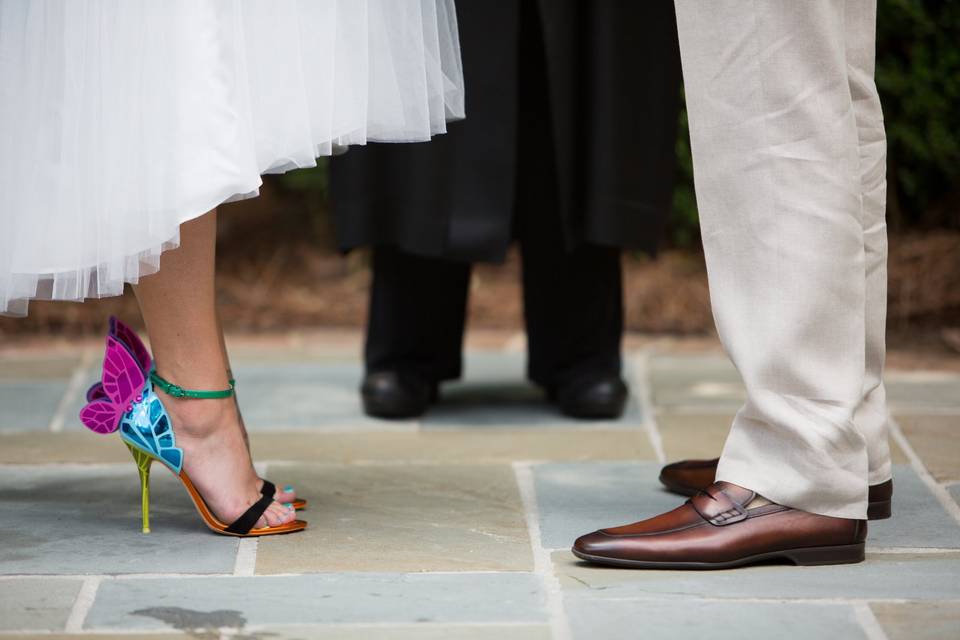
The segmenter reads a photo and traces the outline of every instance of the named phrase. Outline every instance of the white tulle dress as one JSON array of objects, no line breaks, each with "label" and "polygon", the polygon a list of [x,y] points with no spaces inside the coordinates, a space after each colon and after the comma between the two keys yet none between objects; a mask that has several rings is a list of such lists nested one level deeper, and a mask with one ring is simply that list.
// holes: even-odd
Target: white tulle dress
[{"label": "white tulle dress", "polygon": [[464,114],[464,94],[453,0],[0,0],[0,314],[23,315],[30,299],[78,300],[121,294],[125,284],[157,270],[161,252],[179,244],[179,225],[227,201],[257,195],[261,175],[315,165],[315,159],[339,147],[375,141],[398,142],[425,141]]}]

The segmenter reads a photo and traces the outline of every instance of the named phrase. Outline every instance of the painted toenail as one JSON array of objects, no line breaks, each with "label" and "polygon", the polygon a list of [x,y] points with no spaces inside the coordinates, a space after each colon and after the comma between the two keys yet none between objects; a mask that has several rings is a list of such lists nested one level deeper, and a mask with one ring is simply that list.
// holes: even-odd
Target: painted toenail
[{"label": "painted toenail", "polygon": [[294,491],[294,487],[291,485],[286,485],[284,488],[284,492],[289,493],[295,492]]},{"label": "painted toenail", "polygon": [[293,509],[293,504],[291,503],[285,503],[284,506],[288,509]]}]

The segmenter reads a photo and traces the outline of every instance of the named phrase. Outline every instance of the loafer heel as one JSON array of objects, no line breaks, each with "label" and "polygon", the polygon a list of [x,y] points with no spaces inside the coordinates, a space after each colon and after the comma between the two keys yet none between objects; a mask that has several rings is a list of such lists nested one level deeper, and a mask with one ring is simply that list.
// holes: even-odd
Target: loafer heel
[{"label": "loafer heel", "polygon": [[858,544],[846,545],[815,547],[785,551],[782,555],[798,566],[810,566],[857,563],[862,562],[865,558],[865,543],[856,543]]}]

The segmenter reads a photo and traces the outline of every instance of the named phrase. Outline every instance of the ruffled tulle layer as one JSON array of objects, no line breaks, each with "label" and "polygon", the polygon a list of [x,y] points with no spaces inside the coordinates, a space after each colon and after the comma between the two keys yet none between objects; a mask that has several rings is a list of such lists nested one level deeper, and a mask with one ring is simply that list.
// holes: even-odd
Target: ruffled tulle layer
[{"label": "ruffled tulle layer", "polygon": [[178,226],[226,201],[256,195],[262,174],[314,166],[316,157],[330,154],[335,148],[374,141],[415,143],[445,131],[446,121],[464,116],[463,86],[453,0],[59,0],[0,0],[0,313],[25,314],[29,299],[76,300],[122,294],[123,286],[157,270],[162,252],[179,244]]}]

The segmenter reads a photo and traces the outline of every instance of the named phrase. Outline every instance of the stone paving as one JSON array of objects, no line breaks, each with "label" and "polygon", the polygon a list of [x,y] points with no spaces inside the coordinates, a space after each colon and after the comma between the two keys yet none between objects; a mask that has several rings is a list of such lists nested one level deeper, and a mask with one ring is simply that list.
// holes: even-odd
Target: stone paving
[{"label": "stone paving", "polygon": [[240,541],[207,533],[177,481],[159,467],[153,481],[152,534],[139,534],[137,474],[118,438],[87,433],[76,417],[83,391],[97,372],[99,344],[0,351],[0,637],[323,639],[334,638],[592,639],[597,638],[855,638],[882,640],[960,637],[960,373],[890,371],[889,388],[894,416],[895,517],[870,526],[868,560],[860,565],[799,568],[779,564],[717,572],[637,571],[595,568],[576,561],[568,549],[575,536],[602,526],[626,523],[674,507],[680,499],[661,490],[655,478],[664,459],[716,456],[743,392],[736,372],[719,352],[675,350],[654,342],[626,350],[626,373],[633,393],[626,416],[614,422],[580,422],[561,418],[523,378],[524,358],[518,340],[490,341],[468,353],[466,380],[445,387],[442,403],[421,420],[384,422],[363,417],[355,392],[360,374],[356,335],[343,340],[239,341],[233,348],[241,402],[260,472],[310,498],[308,531],[299,535]]}]

